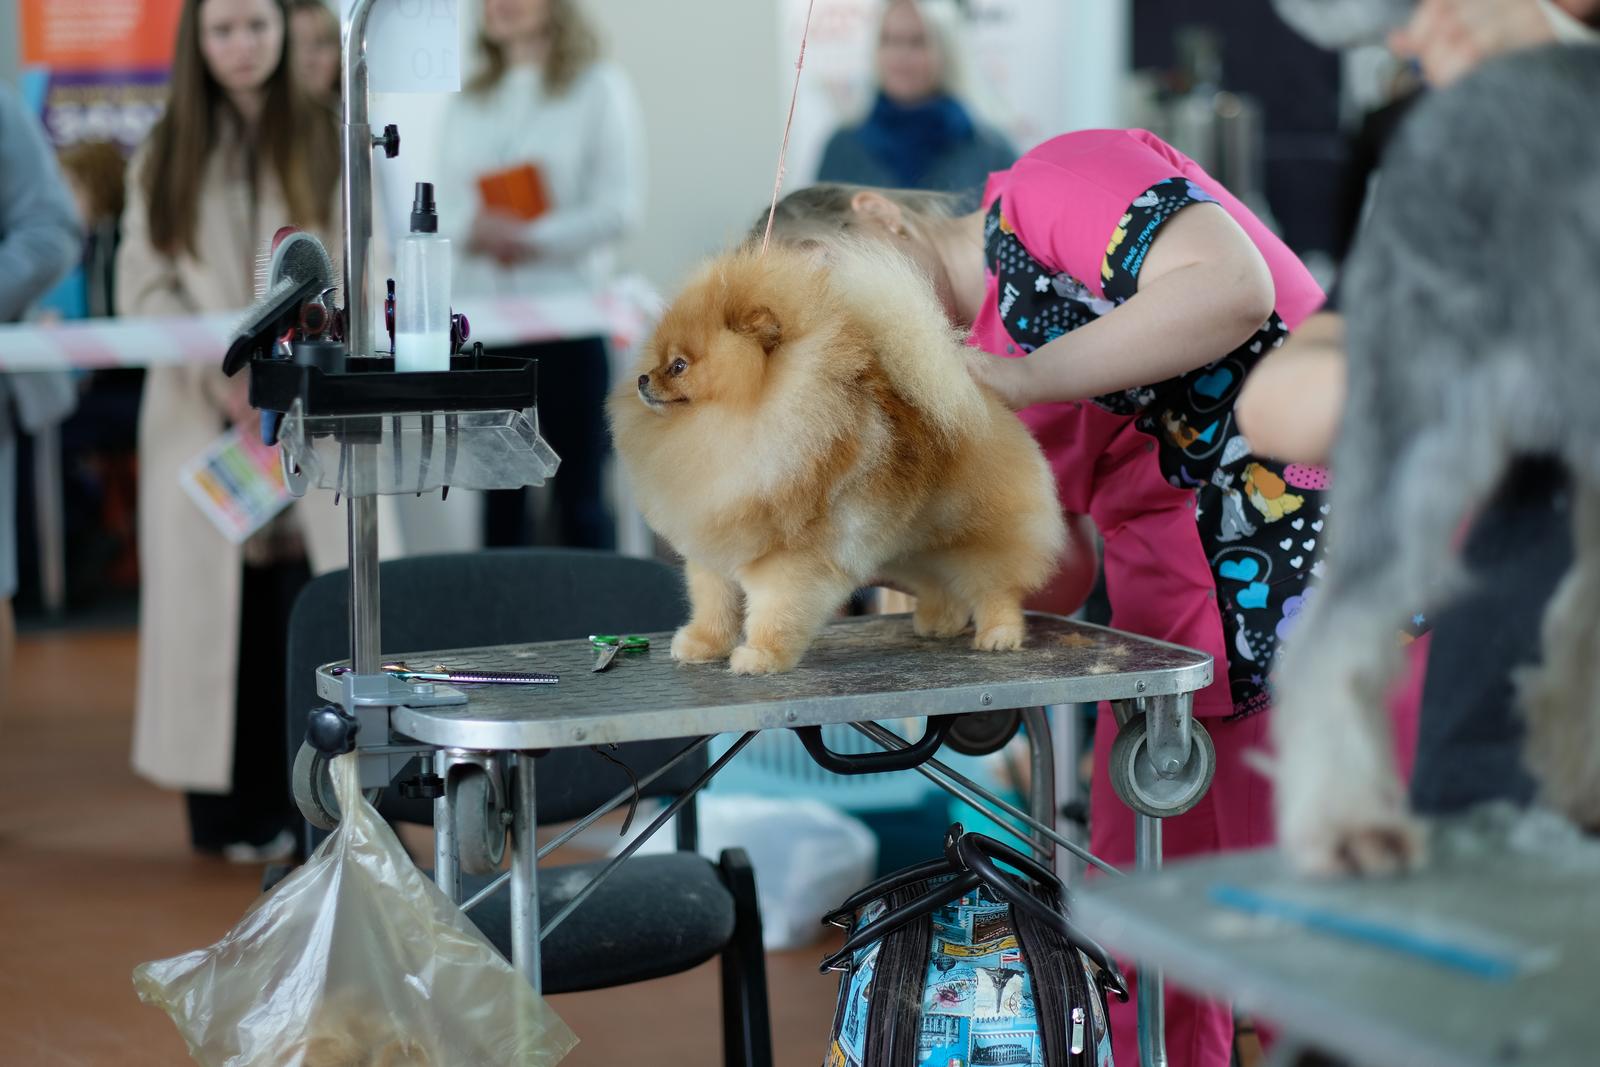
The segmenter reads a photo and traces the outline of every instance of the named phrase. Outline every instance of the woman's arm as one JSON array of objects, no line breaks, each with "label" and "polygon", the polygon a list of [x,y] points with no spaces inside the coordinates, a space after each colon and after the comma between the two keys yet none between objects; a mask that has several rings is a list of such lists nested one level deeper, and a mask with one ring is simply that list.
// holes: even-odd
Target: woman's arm
[{"label": "woman's arm", "polygon": [[1166,380],[1221,358],[1249,339],[1271,317],[1275,302],[1274,283],[1266,263],[1247,234],[1220,205],[1197,202],[1170,219],[1155,237],[1137,279],[1137,293],[1115,310],[1038,348],[1025,359],[998,359],[974,353],[970,358],[975,376],[997,392],[1012,408],[1093,397]]},{"label": "woman's arm", "polygon": [[76,210],[43,133],[8,87],[0,87],[0,323],[16,319],[67,272],[82,252],[82,231]]},{"label": "woman's arm", "polygon": [[1346,363],[1343,351],[1343,320],[1337,313],[1321,313],[1307,320],[1282,348],[1269,354],[1247,377],[1233,408],[1240,431],[1249,440],[1253,453],[1285,461],[1318,465],[1326,463],[1336,438],[1346,395]]}]

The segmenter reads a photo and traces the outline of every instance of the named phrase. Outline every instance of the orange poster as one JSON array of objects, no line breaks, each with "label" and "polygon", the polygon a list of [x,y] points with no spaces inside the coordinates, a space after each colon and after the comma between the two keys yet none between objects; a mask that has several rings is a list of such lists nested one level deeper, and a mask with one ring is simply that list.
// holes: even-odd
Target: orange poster
[{"label": "orange poster", "polygon": [[40,114],[54,142],[59,146],[98,140],[116,141],[129,151],[140,143],[163,108],[182,0],[19,0],[23,95]]},{"label": "orange poster", "polygon": [[79,70],[133,70],[166,69],[171,61],[181,0],[20,0],[22,65]]}]

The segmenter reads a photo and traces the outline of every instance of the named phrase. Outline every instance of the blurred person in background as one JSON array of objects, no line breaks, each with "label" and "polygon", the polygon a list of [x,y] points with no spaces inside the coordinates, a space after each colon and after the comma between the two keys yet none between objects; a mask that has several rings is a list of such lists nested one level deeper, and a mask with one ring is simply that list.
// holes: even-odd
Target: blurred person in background
[{"label": "blurred person in background", "polygon": [[[0,322],[16,321],[71,268],[79,253],[82,233],[70,194],[41,128],[9,86],[0,83]],[[76,395],[69,375],[53,373],[0,374],[0,706],[5,705],[3,687],[9,683],[14,643],[12,600],[17,590],[16,527],[16,439],[18,430],[31,433],[59,421],[72,411]]]},{"label": "blurred person in background", "polygon": [[337,108],[341,90],[341,25],[339,15],[323,0],[289,0],[291,54],[293,61],[293,74],[300,87],[314,99]]},{"label": "blurred person in background", "polygon": [[[452,240],[455,262],[452,291],[456,299],[572,292],[596,294],[612,279],[618,245],[638,226],[643,212],[645,175],[642,123],[634,91],[622,69],[602,58],[598,38],[577,0],[484,0],[476,72],[464,92],[451,98],[439,141],[439,232]],[[563,461],[551,488],[561,544],[607,550],[615,546],[615,520],[604,493],[604,473],[611,446],[603,409],[610,381],[607,341],[597,336],[497,349],[497,355],[539,359],[540,431]],[[532,543],[525,489],[486,493],[484,537],[490,547]]]},{"label": "blurred person in background", "polygon": [[[224,378],[217,360],[155,367],[147,375],[139,425],[140,485],[138,536],[142,576],[138,692],[133,757],[135,769],[158,784],[186,791],[193,846],[244,863],[286,856],[294,847],[285,752],[285,641],[289,607],[310,572],[343,563],[343,515],[324,494],[296,502],[241,547],[230,542],[189,499],[180,483],[180,471],[231,425],[250,435],[259,431],[247,398],[247,376]],[[243,310],[255,297],[257,257],[281,225],[296,224],[319,234],[338,263],[339,138],[335,117],[293,82],[285,0],[186,0],[180,15],[168,108],[131,162],[117,267],[117,309],[128,316],[172,316]]]},{"label": "blurred person in background", "polygon": [[948,192],[960,196],[959,211],[975,208],[988,174],[1010,167],[1017,153],[1003,134],[980,121],[966,97],[965,71],[960,52],[960,15],[943,0],[892,0],[885,9],[875,49],[876,90],[865,118],[836,132],[827,143],[816,180]]},{"label": "blurred person in background", "polygon": [[[145,370],[137,367],[101,367],[75,373],[79,387],[76,413],[62,424],[59,437],[66,605],[69,610],[136,594],[137,564],[135,536],[137,421]],[[99,140],[74,143],[58,152],[61,169],[85,226],[78,267],[41,302],[42,318],[52,314],[66,320],[106,318],[113,314],[115,263],[125,199],[126,157],[116,142]],[[19,467],[23,523],[19,535],[25,558],[36,556],[40,547],[29,538],[30,464]],[[42,598],[42,583],[24,572],[19,606]]]},{"label": "blurred person in background", "polygon": [[60,167],[85,226],[80,269],[73,277],[74,291],[70,294],[72,309],[64,318],[98,318],[113,315],[115,253],[120,239],[120,222],[125,203],[126,161],[118,144],[110,141],[85,141],[63,148],[59,154]]}]

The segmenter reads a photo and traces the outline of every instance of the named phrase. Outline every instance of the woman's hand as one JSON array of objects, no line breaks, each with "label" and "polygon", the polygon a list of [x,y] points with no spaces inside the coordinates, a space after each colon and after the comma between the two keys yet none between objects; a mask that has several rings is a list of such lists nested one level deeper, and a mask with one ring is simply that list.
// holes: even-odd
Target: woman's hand
[{"label": "woman's hand", "polygon": [[1390,35],[1390,48],[1402,57],[1418,59],[1429,82],[1436,87],[1448,86],[1494,55],[1554,41],[1557,36],[1548,16],[1534,0],[1423,0],[1407,27]]},{"label": "woman's hand", "polygon": [[978,384],[993,391],[1008,408],[1015,412],[1039,402],[1033,370],[1026,358],[1005,358],[993,356],[976,349],[969,349],[967,353],[967,365],[969,373]]},{"label": "woman's hand", "polygon": [[472,222],[467,242],[469,252],[493,259],[503,267],[508,267],[532,258],[535,251],[522,240],[520,234],[525,224],[519,219],[506,213],[491,210],[479,212]]},{"label": "woman's hand", "polygon": [[1240,432],[1249,442],[1255,454],[1287,462],[1321,465],[1327,463],[1336,439],[1345,404],[1347,367],[1344,346],[1344,324],[1339,314],[1325,312],[1309,317],[1281,348],[1268,354],[1247,377],[1235,401],[1234,412]]}]

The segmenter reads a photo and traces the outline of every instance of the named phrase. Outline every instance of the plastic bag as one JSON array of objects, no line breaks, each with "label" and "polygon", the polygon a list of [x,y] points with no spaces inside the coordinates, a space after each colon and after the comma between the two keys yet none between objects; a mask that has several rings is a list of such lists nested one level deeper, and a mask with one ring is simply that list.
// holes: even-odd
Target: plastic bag
[{"label": "plastic bag", "polygon": [[337,831],[305,863],[259,901],[221,941],[208,948],[136,967],[133,980],[142,1001],[160,1006],[174,1019],[196,1062],[209,1067],[553,1067],[578,1043],[571,1031],[447,897],[415,866],[391,830],[360,793],[353,755],[334,759],[331,769],[344,816]]},{"label": "plastic bag", "polygon": [[[834,904],[871,880],[877,862],[877,842],[871,831],[859,820],[827,804],[808,799],[777,799],[751,795],[704,793],[697,799],[697,828],[700,853],[714,859],[726,848],[744,848],[754,869],[765,949],[800,948],[819,940],[825,931],[821,919]],[[641,852],[664,852],[673,848],[674,835],[665,828],[642,846]],[[622,841],[612,851],[619,851],[628,842]]]}]

